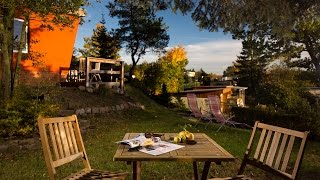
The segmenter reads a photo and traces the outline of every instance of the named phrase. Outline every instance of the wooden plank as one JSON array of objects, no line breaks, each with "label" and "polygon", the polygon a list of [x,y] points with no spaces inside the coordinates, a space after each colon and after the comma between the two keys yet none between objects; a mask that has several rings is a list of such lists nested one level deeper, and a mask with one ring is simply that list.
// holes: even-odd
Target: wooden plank
[{"label": "wooden plank", "polygon": [[86,84],[86,87],[89,87],[90,83],[89,85],[90,81],[90,77],[89,79],[90,72],[89,74],[90,68],[90,58],[87,57],[86,60],[86,71],[85,72],[86,76],[85,80]]},{"label": "wooden plank", "polygon": [[265,157],[267,150],[269,146],[270,139],[273,132],[274,131],[269,130],[264,144],[261,154],[259,161],[262,162],[264,162]]},{"label": "wooden plank", "polygon": [[61,141],[62,143],[62,147],[64,151],[64,153],[66,157],[69,156],[70,156],[70,152],[69,147],[67,140],[66,134],[65,132],[64,123],[62,122],[63,123],[58,123],[59,128],[60,132]]},{"label": "wooden plank", "polygon": [[259,121],[256,121],[252,132],[250,137],[249,142],[247,146],[247,148],[245,154],[248,154],[249,155],[251,151],[251,147],[253,143],[257,128],[257,123],[258,125]]},{"label": "wooden plank", "polygon": [[44,122],[45,119],[38,119],[38,124],[40,137],[43,150],[45,161],[48,168],[48,172],[50,179],[54,179],[55,178],[54,175],[56,172],[52,164],[53,161],[52,158],[49,143],[46,131],[46,128]]},{"label": "wooden plank", "polygon": [[211,161],[205,161],[205,162],[202,174],[201,179],[202,180],[207,180],[208,173],[210,168]]},{"label": "wooden plank", "polygon": [[70,133],[70,131],[68,122],[64,122],[65,131],[67,139],[68,146],[70,150],[70,154],[74,154],[75,153],[74,150],[73,146],[74,146],[71,140]]},{"label": "wooden plank", "polygon": [[308,137],[308,133],[307,131],[303,133],[305,133],[305,135],[302,139],[299,150],[295,164],[292,175],[293,178],[295,178],[299,169],[302,159],[302,157],[304,153],[306,143],[307,135]]},{"label": "wooden plank", "polygon": [[56,160],[60,158],[57,147],[56,140],[52,124],[49,124],[48,126],[50,137],[52,144],[53,151],[55,156],[55,159],[53,160]]},{"label": "wooden plank", "polygon": [[105,63],[112,64],[116,64],[121,62],[120,60],[108,59],[102,58],[88,57],[87,56],[87,61],[92,62]]},{"label": "wooden plank", "polygon": [[198,172],[197,163],[196,161],[193,161],[193,170],[194,176],[194,180],[198,180],[199,178]]},{"label": "wooden plank", "polygon": [[288,135],[286,134],[284,134],[282,138],[282,140],[279,151],[278,152],[277,158],[275,163],[274,168],[278,170],[282,157],[285,147],[285,146],[287,142]]},{"label": "wooden plank", "polygon": [[105,74],[118,75],[119,74],[120,76],[121,72],[120,71],[108,70],[91,70],[90,73],[94,73]]},{"label": "wooden plank", "polygon": [[121,83],[119,82],[90,82],[90,84],[99,84],[112,86],[113,85],[118,85]]},{"label": "wooden plank", "polygon": [[78,153],[79,152],[78,148],[78,145],[76,141],[75,136],[73,125],[73,123],[72,122],[68,122],[69,126],[70,134],[72,143],[74,146],[74,153]]},{"label": "wooden plank", "polygon": [[56,167],[57,167],[70,162],[77,159],[81,158],[83,154],[81,153],[76,153],[78,154],[74,154],[64,158],[58,160],[53,162],[53,166]]},{"label": "wooden plank", "polygon": [[259,139],[258,144],[256,148],[255,154],[254,155],[254,159],[258,159],[262,145],[265,138],[266,130],[267,129],[262,129],[262,132]]},{"label": "wooden plank", "polygon": [[60,136],[60,134],[57,123],[54,123],[54,132],[57,143],[58,151],[59,149],[60,158],[64,158],[65,157],[62,146]]},{"label": "wooden plank", "polygon": [[91,168],[88,157],[86,153],[84,145],[81,134],[79,124],[77,118],[77,116],[76,115],[72,115],[72,119],[73,117],[75,121],[73,124],[75,135],[76,140],[78,145],[79,151],[83,153],[83,156],[82,161],[85,167],[85,168],[90,169],[91,169]]},{"label": "wooden plank", "polygon": [[292,148],[294,143],[295,137],[293,136],[291,136],[288,144],[284,158],[283,163],[281,167],[281,171],[284,171],[285,173],[287,166],[287,165],[289,161],[290,156],[292,151]]},{"label": "wooden plank", "polygon": [[72,118],[72,116],[67,116],[69,117],[62,117],[50,118],[46,118],[44,122],[44,124],[49,124],[58,123],[65,122],[74,121]]},{"label": "wooden plank", "polygon": [[267,124],[259,123],[258,127],[261,128],[271,130],[273,131],[282,133],[298,137],[303,138],[304,134],[304,132],[302,132],[298,131],[285,128],[269,125]]},{"label": "wooden plank", "polygon": [[277,132],[275,132],[273,138],[269,151],[266,162],[267,165],[272,166],[273,161],[276,153],[277,151],[278,146],[281,133]]}]

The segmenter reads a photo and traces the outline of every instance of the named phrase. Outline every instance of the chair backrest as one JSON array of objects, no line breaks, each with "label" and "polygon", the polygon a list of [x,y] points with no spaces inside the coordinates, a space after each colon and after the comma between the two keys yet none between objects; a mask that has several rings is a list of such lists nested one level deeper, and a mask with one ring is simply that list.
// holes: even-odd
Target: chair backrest
[{"label": "chair backrest", "polygon": [[56,170],[54,169],[57,167],[73,161],[77,159],[81,158],[84,165],[84,169],[91,169],[86,153],[82,139],[77,118],[76,115],[66,117],[44,118],[38,118],[38,124],[41,141],[45,159],[50,179],[55,179]]},{"label": "chair backrest", "polygon": [[227,121],[226,120],[223,115],[221,111],[220,100],[220,98],[216,95],[208,95],[208,99],[210,111],[214,116],[216,120],[216,121],[221,122]]},{"label": "chair backrest", "polygon": [[188,105],[191,111],[193,116],[197,118],[201,118],[203,116],[198,106],[197,99],[196,95],[193,93],[188,93],[187,95]]},{"label": "chair backrest", "polygon": [[277,175],[287,179],[295,179],[297,175],[302,159],[304,152],[308,132],[302,132],[279,127],[261,123],[257,121],[253,129],[242,164],[238,174],[243,174],[246,164],[252,165]]}]

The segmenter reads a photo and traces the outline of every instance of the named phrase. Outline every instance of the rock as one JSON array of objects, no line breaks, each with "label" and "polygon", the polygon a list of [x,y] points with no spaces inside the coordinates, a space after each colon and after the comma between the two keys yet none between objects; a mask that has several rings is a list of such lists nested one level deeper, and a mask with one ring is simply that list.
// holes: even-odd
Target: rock
[{"label": "rock", "polygon": [[129,107],[130,106],[126,103],[123,104],[123,105],[125,109],[128,109]]},{"label": "rock", "polygon": [[104,112],[108,112],[111,111],[111,108],[107,106],[105,108],[106,111]]},{"label": "rock", "polygon": [[78,86],[79,90],[84,91],[86,90],[86,87],[84,86],[79,86],[79,88]]},{"label": "rock", "polygon": [[105,113],[106,112],[106,108],[104,107],[100,107],[99,109],[100,113]]},{"label": "rock", "polygon": [[59,115],[62,116],[69,116],[74,114],[74,110],[60,110]]},{"label": "rock", "polygon": [[86,114],[85,109],[83,108],[79,109],[77,109],[75,113],[76,113],[77,117],[79,114],[80,116]]},{"label": "rock", "polygon": [[86,106],[85,111],[87,114],[91,114],[92,110],[90,107],[87,107]]},{"label": "rock", "polygon": [[87,92],[92,93],[94,92],[94,88],[92,87],[88,87],[86,88]]},{"label": "rock", "polygon": [[93,114],[97,114],[100,113],[100,108],[96,107],[92,107],[92,112]]}]

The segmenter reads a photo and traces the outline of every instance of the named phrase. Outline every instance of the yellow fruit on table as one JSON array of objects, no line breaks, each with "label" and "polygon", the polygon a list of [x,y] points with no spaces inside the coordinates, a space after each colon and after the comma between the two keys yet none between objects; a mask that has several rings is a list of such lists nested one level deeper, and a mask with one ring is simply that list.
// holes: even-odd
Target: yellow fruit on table
[{"label": "yellow fruit on table", "polygon": [[194,134],[192,133],[187,133],[186,136],[187,139],[190,140],[194,140]]},{"label": "yellow fruit on table", "polygon": [[180,136],[175,136],[173,142],[176,143],[180,143],[181,141],[181,140]]},{"label": "yellow fruit on table", "polygon": [[178,136],[183,137],[187,136],[186,135],[186,131],[182,131],[180,132],[179,132]]},{"label": "yellow fruit on table", "polygon": [[153,146],[154,144],[153,140],[151,138],[147,138],[144,142],[144,146]]},{"label": "yellow fruit on table", "polygon": [[185,143],[186,139],[187,139],[185,135],[184,136],[180,136],[181,140],[181,142]]}]

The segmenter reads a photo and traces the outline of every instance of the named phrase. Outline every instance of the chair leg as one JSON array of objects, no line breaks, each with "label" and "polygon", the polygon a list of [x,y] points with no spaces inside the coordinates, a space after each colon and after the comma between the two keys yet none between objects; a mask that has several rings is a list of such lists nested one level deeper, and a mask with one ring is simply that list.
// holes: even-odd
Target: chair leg
[{"label": "chair leg", "polygon": [[205,127],[206,130],[207,128],[207,126],[211,123],[213,123],[212,119],[207,120],[209,121]]},{"label": "chair leg", "polygon": [[215,132],[217,132],[221,129],[224,124],[221,124],[217,131]]}]

